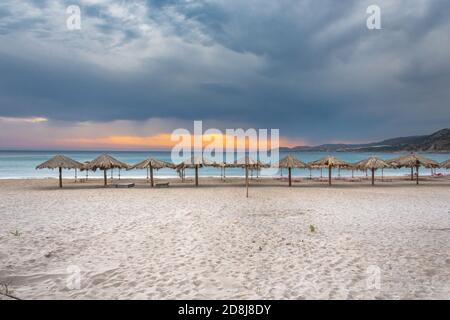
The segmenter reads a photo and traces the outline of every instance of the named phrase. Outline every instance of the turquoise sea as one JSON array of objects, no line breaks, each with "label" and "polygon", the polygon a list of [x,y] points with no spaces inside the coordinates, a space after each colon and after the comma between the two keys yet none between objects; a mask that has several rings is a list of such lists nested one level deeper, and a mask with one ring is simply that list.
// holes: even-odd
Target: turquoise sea
[{"label": "turquoise sea", "polygon": [[[56,154],[63,154],[80,162],[90,161],[105,152],[101,151],[97,152],[93,151],[0,151],[0,179],[41,178],[56,178],[58,174],[56,170],[34,170],[37,165],[47,160]],[[400,156],[400,153],[349,153],[341,152],[335,153],[313,152],[288,152],[305,162],[309,162],[323,157],[327,155],[332,155],[348,162],[356,162],[374,155],[384,159],[387,159]],[[111,155],[119,160],[129,164],[135,164],[151,156],[161,160],[170,162],[171,154],[169,151],[153,151],[148,152],[134,151],[112,151],[107,153]],[[146,177],[146,170],[135,170],[127,171],[121,170],[121,177]],[[220,176],[220,169],[207,167],[200,169],[199,174],[202,176]],[[445,154],[441,153],[437,154],[428,153],[423,155],[436,161],[441,162],[450,158],[450,154]],[[388,169],[383,171],[385,175],[405,175],[409,173],[409,169]],[[166,169],[162,169],[155,174],[160,177],[177,177],[176,170]],[[236,168],[230,168],[226,170],[226,175],[230,177],[235,176],[243,176],[245,173],[243,169]],[[292,171],[294,176],[308,177],[311,172],[307,169],[297,169]],[[65,177],[75,176],[74,170],[64,172]],[[341,176],[350,176],[352,171],[341,170]],[[101,177],[102,173],[98,172],[94,173],[90,172],[89,177]],[[422,169],[420,173],[425,175],[430,174],[430,169]],[[312,170],[312,176],[320,176],[320,170]],[[450,170],[439,169],[435,172],[450,173]],[[355,176],[365,176],[365,172],[355,172]],[[280,159],[289,153],[287,152],[280,152]],[[187,170],[186,175],[189,176],[193,175],[193,171]],[[78,172],[78,178],[86,174]],[[119,171],[115,170],[112,174],[117,175]],[[322,174],[326,175],[326,171]]]}]

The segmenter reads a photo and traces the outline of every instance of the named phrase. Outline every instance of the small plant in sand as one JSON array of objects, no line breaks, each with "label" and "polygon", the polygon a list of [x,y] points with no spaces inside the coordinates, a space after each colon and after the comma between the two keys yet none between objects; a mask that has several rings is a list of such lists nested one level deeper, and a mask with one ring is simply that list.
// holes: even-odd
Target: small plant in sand
[{"label": "small plant in sand", "polygon": [[314,225],[310,225],[309,228],[311,233],[313,233],[317,230],[316,229]]},{"label": "small plant in sand", "polygon": [[17,229],[15,231],[11,231],[11,234],[17,237],[19,237],[21,235]]}]

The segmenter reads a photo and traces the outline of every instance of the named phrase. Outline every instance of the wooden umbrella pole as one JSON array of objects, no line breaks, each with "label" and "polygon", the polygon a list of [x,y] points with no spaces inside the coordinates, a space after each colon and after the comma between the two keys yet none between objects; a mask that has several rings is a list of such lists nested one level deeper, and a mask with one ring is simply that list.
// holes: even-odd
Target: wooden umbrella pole
[{"label": "wooden umbrella pole", "polygon": [[77,181],[77,170],[75,167],[75,184]]},{"label": "wooden umbrella pole", "polygon": [[419,166],[416,166],[416,184],[419,185]]},{"label": "wooden umbrella pole", "polygon": [[289,187],[293,186],[292,185],[291,174],[291,169],[289,166],[288,170],[288,174],[289,178],[288,177],[289,181]]},{"label": "wooden umbrella pole", "polygon": [[121,168],[119,168],[118,178],[120,181],[121,177]]},{"label": "wooden umbrella pole", "polygon": [[107,184],[107,171],[108,170],[104,169],[104,185],[106,188]]},{"label": "wooden umbrella pole", "polygon": [[414,176],[413,167],[411,167],[411,181],[415,180],[414,179]]},{"label": "wooden umbrella pole", "polygon": [[329,186],[333,185],[332,184],[331,177],[332,179],[332,166],[329,165],[328,167],[329,171]]},{"label": "wooden umbrella pole", "polygon": [[151,183],[151,187],[154,187],[154,181],[153,172],[153,168],[150,164],[150,175]]},{"label": "wooden umbrella pole", "polygon": [[198,165],[195,165],[195,186],[198,187]]},{"label": "wooden umbrella pole", "polygon": [[63,168],[59,167],[59,188],[62,188],[62,169]]},{"label": "wooden umbrella pole", "polygon": [[373,168],[371,169],[372,173],[372,186],[374,186],[375,182],[375,169]]},{"label": "wooden umbrella pole", "polygon": [[248,199],[249,195],[249,189],[248,191],[249,187],[248,174],[248,168],[246,165],[246,196]]}]

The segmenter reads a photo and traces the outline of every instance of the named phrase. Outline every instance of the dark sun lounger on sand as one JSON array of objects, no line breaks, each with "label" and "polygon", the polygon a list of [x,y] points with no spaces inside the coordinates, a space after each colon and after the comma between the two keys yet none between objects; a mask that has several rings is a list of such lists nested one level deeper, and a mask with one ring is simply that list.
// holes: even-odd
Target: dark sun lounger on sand
[{"label": "dark sun lounger on sand", "polygon": [[156,183],[155,187],[156,186],[158,188],[165,188],[169,187],[169,182],[165,182],[167,183]]}]

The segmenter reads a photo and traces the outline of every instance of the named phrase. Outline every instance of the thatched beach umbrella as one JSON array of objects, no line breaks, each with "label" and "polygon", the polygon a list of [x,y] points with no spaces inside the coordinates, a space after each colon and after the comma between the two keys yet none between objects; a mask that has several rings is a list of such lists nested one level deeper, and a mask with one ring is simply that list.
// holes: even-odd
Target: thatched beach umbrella
[{"label": "thatched beach umbrella", "polygon": [[198,187],[199,183],[199,178],[198,172],[199,168],[206,166],[214,166],[213,162],[203,157],[199,156],[191,156],[191,157],[187,159],[178,165],[176,167],[177,170],[181,172],[182,176],[184,171],[186,168],[195,169],[195,186]]},{"label": "thatched beach umbrella", "polygon": [[445,161],[443,161],[442,164],[441,162],[439,166],[441,167],[439,168],[450,169],[450,159]]},{"label": "thatched beach umbrella", "polygon": [[375,157],[371,157],[367,159],[357,162],[354,166],[356,169],[361,170],[371,170],[372,174],[372,185],[376,184],[375,183],[375,171],[379,169],[383,169],[391,166],[385,161],[379,158]]},{"label": "thatched beach umbrella", "polygon": [[129,165],[118,160],[109,155],[105,154],[101,155],[84,166],[83,165],[83,170],[89,170],[96,171],[97,169],[105,171],[104,172],[104,186],[107,186],[107,170],[110,170],[116,168],[124,169],[128,169]]},{"label": "thatched beach umbrella", "polygon": [[62,169],[81,169],[83,165],[83,164],[67,157],[62,155],[57,155],[52,158],[37,166],[36,168],[37,170],[42,169],[59,169],[59,187],[62,188]]},{"label": "thatched beach umbrella", "polygon": [[256,160],[256,162],[254,165],[250,165],[249,167],[251,179],[253,179],[253,171],[256,171],[257,176],[256,174],[257,180],[259,177],[259,173],[262,168],[268,168],[271,166],[266,164],[265,164],[259,160]]},{"label": "thatched beach umbrella", "polygon": [[[399,156],[401,157],[392,158],[385,161],[390,165],[391,168],[395,168],[397,169],[401,167],[399,163],[405,156]],[[414,171],[412,166],[411,168],[411,173],[410,178],[412,182],[414,179]]]},{"label": "thatched beach umbrella", "polygon": [[440,167],[446,169],[450,169],[450,159],[446,161],[445,161],[440,164]]},{"label": "thatched beach umbrella", "polygon": [[221,172],[221,180],[225,180],[225,170],[227,166],[225,162],[221,162],[219,163],[215,162],[213,165],[213,167],[218,168],[220,168]]},{"label": "thatched beach umbrella", "polygon": [[290,155],[286,156],[286,157],[279,161],[278,166],[280,168],[287,168],[288,170],[288,176],[289,186],[292,186],[291,171],[294,168],[307,168],[307,164],[301,161],[295,157]]},{"label": "thatched beach umbrella", "polygon": [[308,167],[309,166],[313,168],[328,168],[329,172],[329,184],[331,187],[332,169],[332,168],[336,167],[339,168],[344,167],[348,167],[352,166],[348,163],[342,160],[336,158],[332,156],[328,156],[321,159],[308,163]]},{"label": "thatched beach umbrella", "polygon": [[[226,169],[229,168],[245,168],[245,158],[242,158],[238,161],[230,163],[224,162],[214,162],[213,167],[217,168],[221,168],[221,174],[223,179],[227,178],[226,177]],[[266,167],[263,163],[259,161],[257,163],[255,160],[255,166],[252,167],[255,168],[259,168]],[[250,161],[253,162],[253,160]]]},{"label": "thatched beach umbrella", "polygon": [[429,168],[437,168],[441,165],[435,161],[415,154],[411,154],[409,155],[389,160],[388,163],[392,166],[396,168],[400,168],[404,167],[411,168],[412,175],[411,176],[411,180],[413,180],[413,169],[416,168],[416,184],[419,184],[419,167],[424,166],[422,167]]},{"label": "thatched beach umbrella", "polygon": [[228,164],[225,162],[214,162],[212,166],[215,168],[220,168],[221,172],[221,180],[225,180],[226,176],[226,168],[232,168],[236,166],[233,164]]},{"label": "thatched beach umbrella", "polygon": [[164,168],[175,168],[175,166],[171,163],[152,158],[149,158],[129,168],[129,170],[134,169],[149,169],[150,173],[151,187],[154,187],[154,182],[153,169],[158,170]]}]

